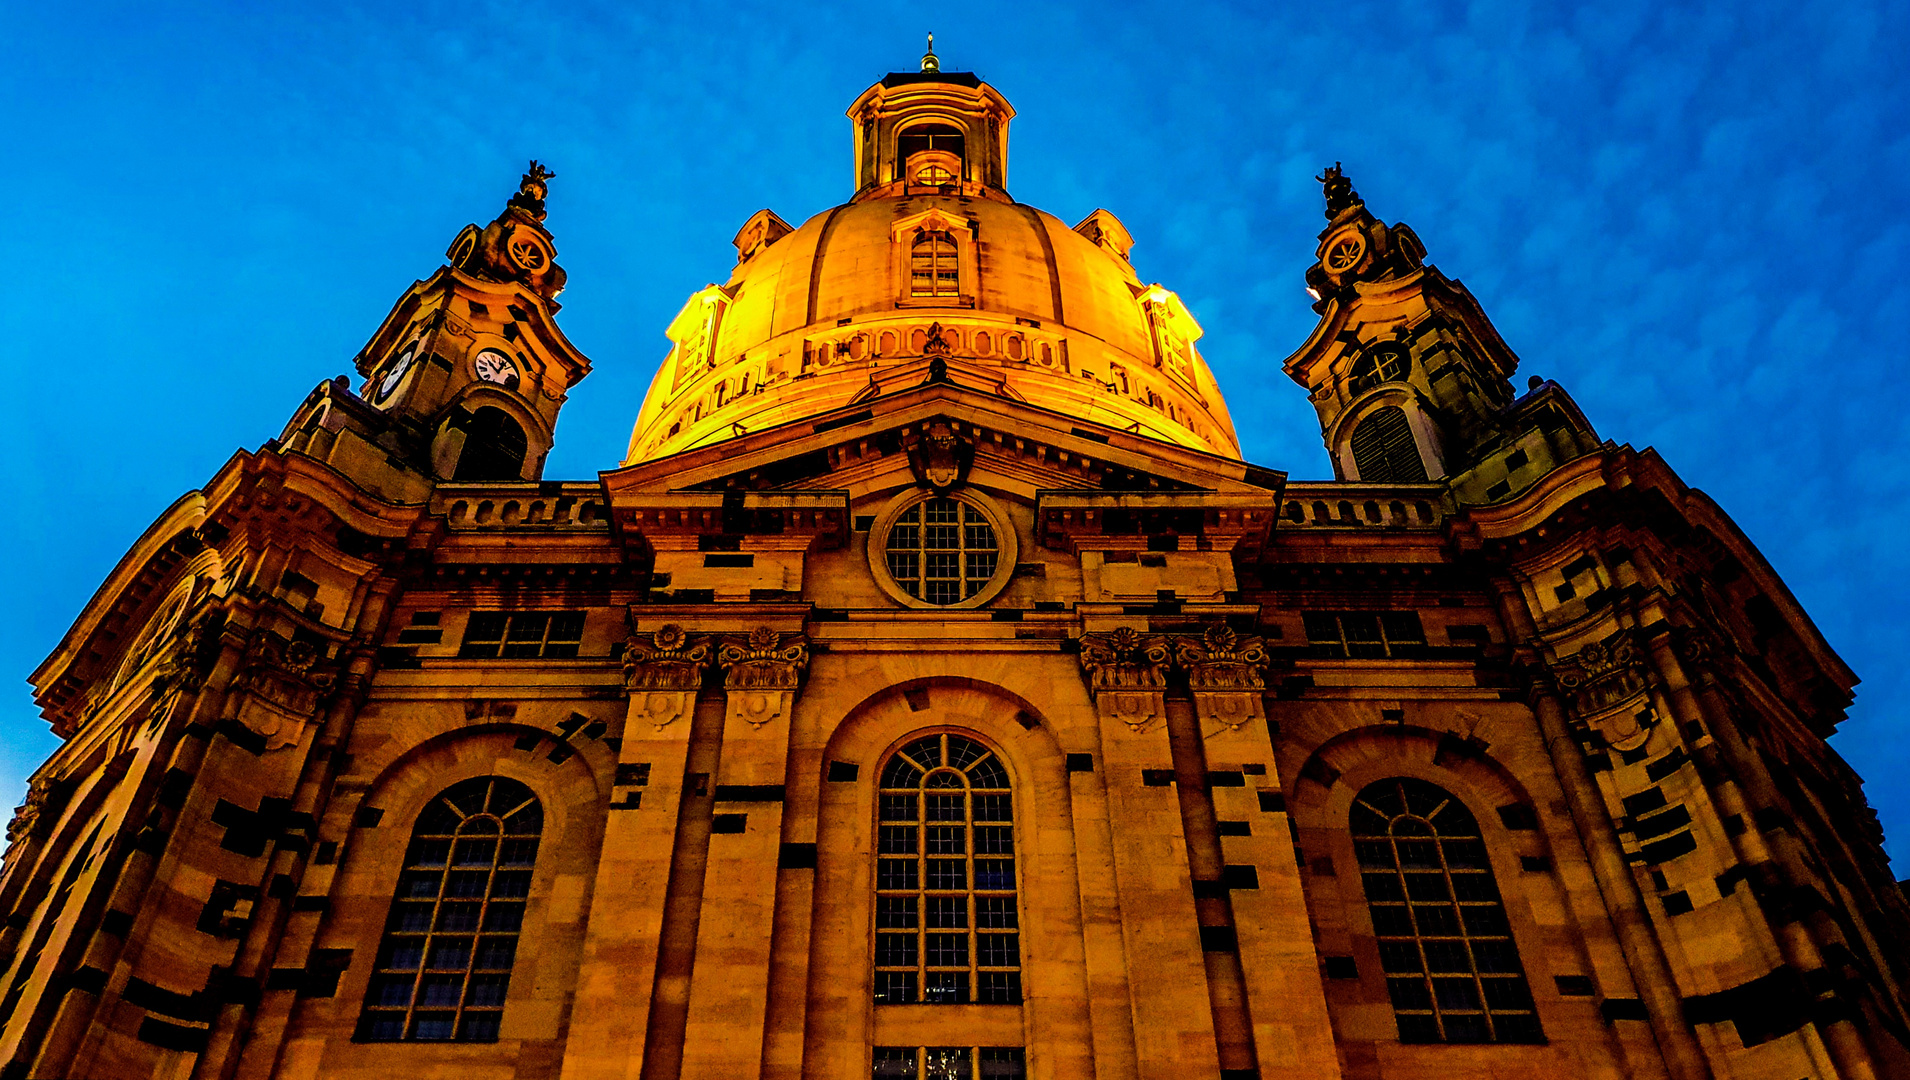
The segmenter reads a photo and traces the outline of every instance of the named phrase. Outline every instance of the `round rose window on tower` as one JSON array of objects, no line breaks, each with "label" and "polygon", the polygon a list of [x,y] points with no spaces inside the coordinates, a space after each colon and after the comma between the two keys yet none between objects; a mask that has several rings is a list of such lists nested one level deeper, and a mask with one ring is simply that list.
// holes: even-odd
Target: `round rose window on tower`
[{"label": "round rose window on tower", "polygon": [[885,567],[895,584],[910,597],[938,606],[954,605],[977,596],[996,578],[1002,552],[995,527],[977,506],[949,496],[926,498],[903,509],[890,526],[884,544]]}]

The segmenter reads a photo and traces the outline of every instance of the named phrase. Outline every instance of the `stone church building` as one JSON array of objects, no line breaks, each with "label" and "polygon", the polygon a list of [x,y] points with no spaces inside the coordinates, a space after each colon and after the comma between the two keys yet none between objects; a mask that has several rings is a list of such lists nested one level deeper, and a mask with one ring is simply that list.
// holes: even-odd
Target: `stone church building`
[{"label": "stone church building", "polygon": [[556,322],[564,276],[544,211],[551,173],[534,163],[500,217],[457,236],[442,268],[406,290],[355,360],[362,381],[320,384],[275,437],[173,503],[122,559],[30,682],[62,748],[35,774],[0,871],[0,1078],[748,1080],[1582,1077],[1747,1080],[1910,1078],[1910,911],[1855,773],[1828,745],[1857,681],[1732,519],[1652,452],[1602,439],[1560,385],[1514,382],[1519,359],[1408,227],[1376,218],[1336,166],[1323,176],[1326,226],[1306,278],[1320,322],[1283,368],[1315,405],[1335,479],[1303,483],[1246,461],[1192,310],[1130,262],[1130,233],[1105,209],[1072,226],[1008,195],[1009,101],[930,56],[853,101],[854,194],[797,227],[763,209],[735,234],[736,266],[683,304],[622,463],[586,481],[544,478],[557,416],[593,366]]}]

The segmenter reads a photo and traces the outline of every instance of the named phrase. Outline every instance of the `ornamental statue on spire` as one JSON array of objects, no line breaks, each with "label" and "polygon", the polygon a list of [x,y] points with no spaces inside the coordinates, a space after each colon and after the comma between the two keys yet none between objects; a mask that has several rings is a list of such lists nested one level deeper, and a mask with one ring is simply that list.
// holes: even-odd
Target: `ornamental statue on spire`
[{"label": "ornamental statue on spire", "polygon": [[563,291],[567,273],[555,262],[554,240],[542,224],[546,217],[545,200],[548,193],[548,181],[557,175],[533,159],[520,182],[520,186],[498,218],[480,231],[476,225],[466,225],[446,254],[453,269],[481,280],[503,283],[514,282],[525,286],[556,308],[555,298]]},{"label": "ornamental statue on spire", "polygon": [[1426,250],[1412,230],[1401,222],[1388,228],[1372,215],[1337,161],[1316,179],[1323,184],[1324,214],[1329,223],[1320,235],[1315,264],[1306,273],[1308,287],[1315,300],[1315,311],[1321,311],[1329,298],[1350,296],[1355,282],[1388,280],[1408,275],[1422,267]]}]

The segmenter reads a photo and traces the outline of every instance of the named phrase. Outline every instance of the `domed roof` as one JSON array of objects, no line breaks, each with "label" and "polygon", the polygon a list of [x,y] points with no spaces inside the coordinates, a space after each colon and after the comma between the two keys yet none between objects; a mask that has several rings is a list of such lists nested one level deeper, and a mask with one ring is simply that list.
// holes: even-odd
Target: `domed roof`
[{"label": "domed roof", "polygon": [[753,216],[735,238],[740,258],[728,281],[694,293],[667,331],[672,344],[638,418],[626,464],[649,460],[776,425],[815,416],[934,378],[1021,400],[1066,416],[1236,458],[1239,447],[1224,401],[1195,345],[1202,330],[1172,291],[1142,282],[1126,258],[1131,241],[1114,215],[1099,209],[1072,229],[1053,216],[1010,199],[1005,191],[1006,128],[1013,111],[994,89],[962,72],[892,75],[860,97],[849,115],[856,120],[859,191],[850,202],[818,214],[794,230],[767,209]]}]

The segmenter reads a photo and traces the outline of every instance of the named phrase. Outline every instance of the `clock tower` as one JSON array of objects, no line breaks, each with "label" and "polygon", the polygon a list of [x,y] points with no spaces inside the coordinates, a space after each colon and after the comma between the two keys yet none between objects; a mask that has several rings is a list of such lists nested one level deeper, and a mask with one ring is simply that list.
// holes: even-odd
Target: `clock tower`
[{"label": "clock tower", "polygon": [[360,432],[385,453],[389,481],[406,488],[406,481],[511,482],[540,479],[560,408],[570,388],[589,372],[589,361],[568,342],[553,320],[566,276],[556,259],[554,240],[543,224],[550,171],[534,160],[502,213],[489,226],[466,225],[447,250],[448,264],[406,291],[354,361],[364,381],[356,398],[335,385],[317,390],[287,430],[292,439],[326,429],[325,415],[342,406],[372,422]]}]

